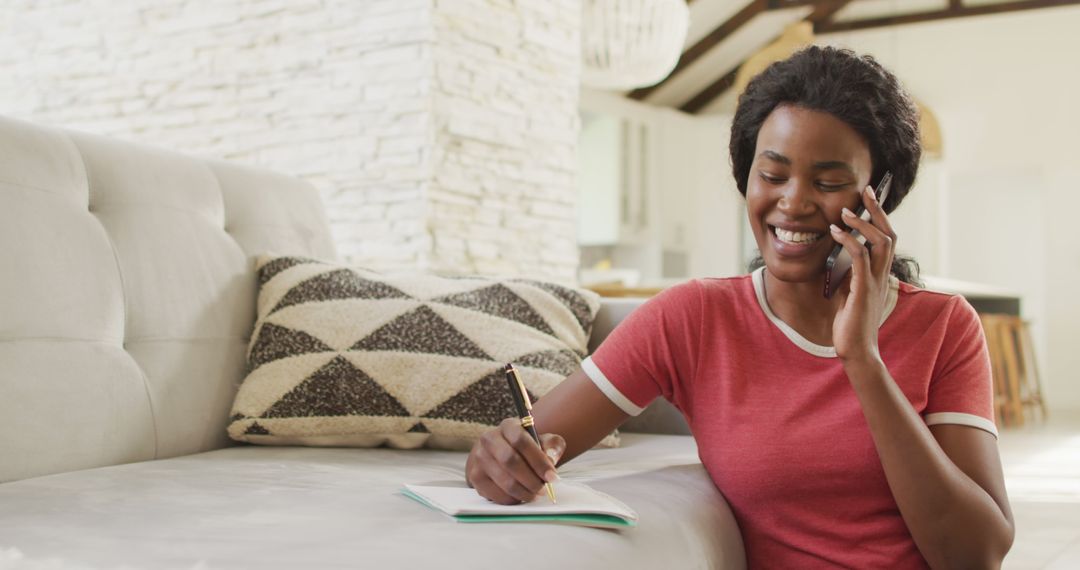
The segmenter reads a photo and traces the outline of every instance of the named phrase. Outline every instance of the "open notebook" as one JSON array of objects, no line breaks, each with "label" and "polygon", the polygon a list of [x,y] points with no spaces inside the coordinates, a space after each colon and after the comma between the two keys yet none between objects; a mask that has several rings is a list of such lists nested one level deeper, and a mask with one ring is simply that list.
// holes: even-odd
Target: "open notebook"
[{"label": "open notebook", "polygon": [[634,511],[619,500],[582,484],[563,480],[556,483],[554,487],[558,502],[553,505],[543,492],[536,500],[529,503],[507,506],[494,503],[482,497],[462,482],[437,482],[417,485],[406,484],[400,493],[421,503],[453,517],[459,522],[535,522],[565,524],[606,528],[623,528],[636,526],[638,517]]}]

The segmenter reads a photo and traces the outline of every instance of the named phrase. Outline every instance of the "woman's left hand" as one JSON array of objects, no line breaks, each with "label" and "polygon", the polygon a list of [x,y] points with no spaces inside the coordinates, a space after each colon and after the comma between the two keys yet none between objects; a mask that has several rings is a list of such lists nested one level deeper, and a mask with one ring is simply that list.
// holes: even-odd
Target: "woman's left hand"
[{"label": "woman's left hand", "polygon": [[849,232],[832,225],[831,229],[832,237],[848,251],[853,261],[850,273],[849,289],[833,322],[833,342],[838,356],[845,365],[856,364],[873,364],[881,361],[878,346],[878,331],[885,309],[895,245],[896,236],[882,207],[877,201],[872,188],[867,187],[860,196],[871,217],[871,222],[862,221],[846,208],[842,216],[844,223],[867,238],[867,244],[863,245]]}]

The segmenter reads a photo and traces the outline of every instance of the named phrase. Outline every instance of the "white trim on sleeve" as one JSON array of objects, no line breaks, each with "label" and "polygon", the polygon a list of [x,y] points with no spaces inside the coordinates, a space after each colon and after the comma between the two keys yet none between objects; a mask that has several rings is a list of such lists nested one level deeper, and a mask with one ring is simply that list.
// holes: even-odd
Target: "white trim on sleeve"
[{"label": "white trim on sleeve", "polygon": [[928,414],[923,418],[927,426],[942,424],[950,424],[963,425],[978,428],[986,431],[998,438],[998,430],[993,422],[985,418],[973,414],[953,412],[940,412]]},{"label": "white trim on sleeve", "polygon": [[586,357],[581,364],[582,370],[603,393],[616,405],[623,411],[632,416],[637,416],[643,412],[644,408],[637,406],[627,398],[611,383],[600,369],[595,364],[590,357]]}]

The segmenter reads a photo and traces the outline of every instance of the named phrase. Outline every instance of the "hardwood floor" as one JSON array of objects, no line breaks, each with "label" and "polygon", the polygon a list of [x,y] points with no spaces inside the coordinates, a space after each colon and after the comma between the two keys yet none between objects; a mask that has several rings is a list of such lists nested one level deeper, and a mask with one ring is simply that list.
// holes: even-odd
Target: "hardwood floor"
[{"label": "hardwood floor", "polygon": [[1006,570],[1050,569],[1055,570],[1080,570],[1080,412],[1055,411],[1047,423],[1026,426],[1022,428],[1002,430],[999,441],[1007,487],[1017,526],[1017,533],[1014,545],[1004,564]]}]

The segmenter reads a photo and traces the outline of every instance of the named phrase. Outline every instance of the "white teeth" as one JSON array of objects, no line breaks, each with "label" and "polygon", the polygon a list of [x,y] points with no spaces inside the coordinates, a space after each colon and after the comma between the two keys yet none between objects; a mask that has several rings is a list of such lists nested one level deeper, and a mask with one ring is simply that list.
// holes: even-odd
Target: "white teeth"
[{"label": "white teeth", "polygon": [[775,233],[780,240],[787,243],[792,243],[796,244],[809,243],[813,242],[820,238],[823,234],[817,233],[797,232],[793,232],[777,227],[775,229]]}]

